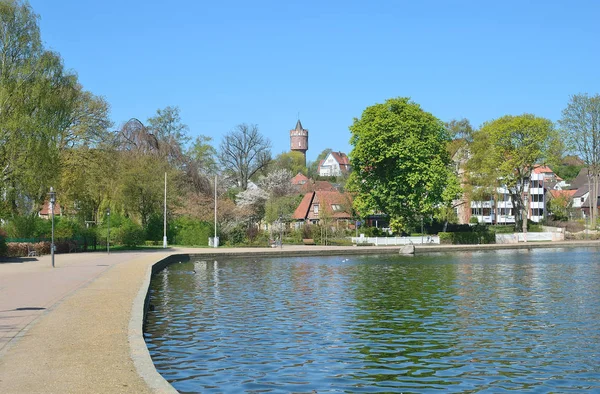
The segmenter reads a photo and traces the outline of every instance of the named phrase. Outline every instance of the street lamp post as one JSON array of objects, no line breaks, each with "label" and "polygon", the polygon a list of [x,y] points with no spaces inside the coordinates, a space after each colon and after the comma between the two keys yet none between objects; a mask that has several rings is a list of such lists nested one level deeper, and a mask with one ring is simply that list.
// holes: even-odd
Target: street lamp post
[{"label": "street lamp post", "polygon": [[55,253],[54,234],[54,207],[56,200],[56,194],[53,188],[51,186],[49,195],[51,214],[51,261],[53,269],[55,266],[55,256],[54,258]]},{"label": "street lamp post", "polygon": [[110,208],[111,207],[107,208],[107,222],[108,226],[107,237],[107,254],[110,254]]},{"label": "street lamp post", "polygon": [[281,214],[280,213],[279,220],[279,225],[280,235],[279,239],[280,247],[281,250],[283,246],[282,245],[283,239],[282,241],[283,231],[283,225],[282,221],[283,219]]}]

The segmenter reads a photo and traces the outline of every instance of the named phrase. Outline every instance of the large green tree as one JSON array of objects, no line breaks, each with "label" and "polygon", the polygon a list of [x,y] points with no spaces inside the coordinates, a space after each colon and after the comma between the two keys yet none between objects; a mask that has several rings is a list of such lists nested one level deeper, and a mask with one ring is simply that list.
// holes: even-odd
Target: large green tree
[{"label": "large green tree", "polygon": [[468,173],[475,190],[484,191],[489,194],[494,194],[497,187],[503,186],[507,188],[517,213],[522,221],[523,232],[527,232],[528,190],[528,182],[534,165],[552,159],[558,136],[553,124],[550,120],[529,114],[524,114],[517,116],[509,115],[484,123],[483,127],[474,133],[473,142],[470,146],[470,158],[467,164]]},{"label": "large green tree", "polygon": [[108,105],[105,100],[83,90],[74,73],[65,70],[60,54],[43,49],[38,24],[38,17],[26,1],[0,1],[0,193],[3,197],[4,216],[33,212],[46,197],[50,186],[57,187],[60,179],[63,152],[77,146],[94,146],[105,140],[110,122],[108,115]]},{"label": "large green tree", "polygon": [[449,138],[443,123],[408,98],[395,98],[366,108],[360,118],[355,120],[350,127],[353,149],[349,156],[354,171],[350,174],[349,189],[357,193],[354,203],[355,209],[363,216],[371,212],[385,212],[397,223],[406,228],[416,224],[421,217],[431,215],[436,207],[449,204],[459,193],[458,181],[451,168],[449,156],[446,148]]},{"label": "large green tree", "polygon": [[26,1],[1,1],[0,6],[0,186],[7,207],[13,214],[29,212],[44,198],[49,186],[57,180],[59,161],[59,142],[63,132],[70,126],[71,114],[75,107],[78,93],[77,79],[75,75],[64,70],[62,61],[58,54],[45,50],[42,46],[38,24],[38,17]]}]

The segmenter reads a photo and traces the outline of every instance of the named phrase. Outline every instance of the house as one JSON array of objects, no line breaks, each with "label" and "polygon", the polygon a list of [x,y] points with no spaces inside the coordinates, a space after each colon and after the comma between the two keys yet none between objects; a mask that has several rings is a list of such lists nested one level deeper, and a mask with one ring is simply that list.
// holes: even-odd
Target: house
[{"label": "house", "polygon": [[[45,201],[42,207],[42,209],[38,212],[38,216],[43,219],[50,219],[51,217],[51,210],[50,203],[49,201]],[[62,216],[62,210],[60,204],[57,203],[54,207],[54,215],[57,216]]]},{"label": "house", "polygon": [[[588,168],[584,167],[580,171],[576,178],[571,182],[571,190],[575,191],[572,196],[572,207],[576,213],[576,217],[581,218],[585,218],[590,216],[590,196],[591,178],[588,174]],[[596,195],[600,201],[600,185],[598,185],[598,190]],[[599,206],[597,201],[597,206]]]},{"label": "house", "polygon": [[[572,207],[576,212],[579,211],[576,215],[578,218],[582,218],[584,219],[590,216],[590,186],[586,184],[574,191],[575,192],[572,196],[573,200],[572,203]],[[598,200],[600,200],[600,184],[598,190],[596,194]],[[599,201],[597,201],[596,207],[600,206]]]},{"label": "house", "polygon": [[340,152],[330,152],[319,164],[318,172],[320,176],[340,176],[348,173],[351,169],[348,156],[344,153]]},{"label": "house", "polygon": [[306,184],[309,180],[310,179],[303,174],[299,172],[298,174],[294,176],[291,180],[292,185],[301,185]]},{"label": "house", "polygon": [[353,223],[352,218],[352,199],[350,194],[333,191],[314,191],[305,194],[299,205],[296,209],[292,217],[296,222],[296,229],[307,223],[314,224],[327,224],[337,228],[342,227],[347,228]]}]

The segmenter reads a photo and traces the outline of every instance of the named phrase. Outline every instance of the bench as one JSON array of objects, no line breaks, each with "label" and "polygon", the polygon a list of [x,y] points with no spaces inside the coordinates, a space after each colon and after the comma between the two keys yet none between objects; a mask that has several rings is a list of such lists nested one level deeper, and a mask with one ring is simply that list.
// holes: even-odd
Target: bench
[{"label": "bench", "polygon": [[38,252],[34,249],[33,245],[27,243],[28,255],[28,257],[39,256]]},{"label": "bench", "polygon": [[313,240],[315,239],[303,239],[303,244],[306,245],[316,245],[315,241]]}]

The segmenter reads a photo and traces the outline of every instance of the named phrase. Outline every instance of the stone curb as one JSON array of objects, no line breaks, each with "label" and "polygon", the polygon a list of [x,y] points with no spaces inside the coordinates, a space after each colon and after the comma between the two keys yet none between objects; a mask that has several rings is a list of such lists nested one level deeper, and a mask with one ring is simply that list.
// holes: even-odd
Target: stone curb
[{"label": "stone curb", "polygon": [[154,273],[159,271],[165,267],[172,256],[168,257],[147,267],[144,280],[133,302],[129,324],[128,336],[130,348],[130,354],[136,369],[139,374],[153,392],[174,394],[178,393],[157,371],[152,360],[143,336],[143,326],[147,310],[149,294],[148,292],[151,280]]}]

